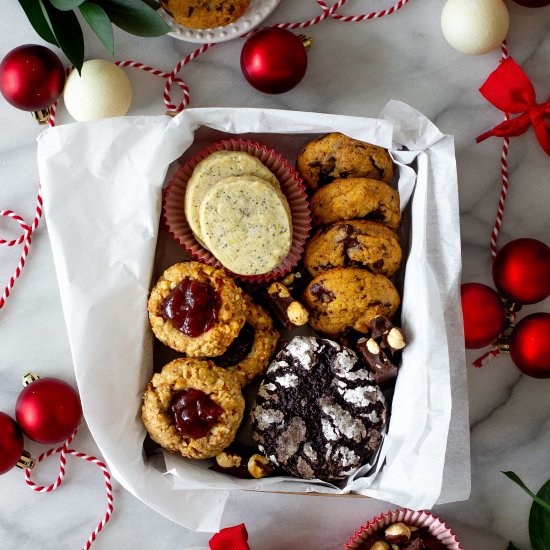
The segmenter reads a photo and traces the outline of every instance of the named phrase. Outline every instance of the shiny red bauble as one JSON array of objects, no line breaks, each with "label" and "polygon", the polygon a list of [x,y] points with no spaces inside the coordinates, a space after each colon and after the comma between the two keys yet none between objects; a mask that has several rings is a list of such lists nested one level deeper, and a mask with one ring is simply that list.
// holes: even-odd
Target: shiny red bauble
[{"label": "shiny red bauble", "polygon": [[542,7],[550,5],[550,0],[514,0],[514,2],[522,6],[527,7],[533,8]]},{"label": "shiny red bauble", "polygon": [[466,349],[475,349],[485,347],[495,341],[504,328],[506,317],[505,307],[500,297],[492,288],[480,283],[466,283],[461,286],[461,296],[464,327],[465,345]]},{"label": "shiny red bauble", "polygon": [[308,64],[306,50],[300,38],[290,31],[279,28],[267,28],[255,32],[245,43],[242,50],[240,61],[243,74],[248,82],[259,91],[269,94],[277,94],[287,92],[296,86],[304,77]]},{"label": "shiny red bauble", "polygon": [[0,91],[6,100],[16,108],[27,111],[36,111],[48,108],[58,99],[62,92],[65,80],[65,70],[58,56],[47,48],[39,45],[24,45],[10,51],[0,64]]},{"label": "shiny red bauble", "polygon": [[40,378],[24,388],[18,398],[16,405],[16,418],[18,423],[26,436],[37,442],[45,444],[53,444],[61,442],[71,435],[78,426],[82,416],[82,409],[78,394],[70,385],[61,380],[53,378]]},{"label": "shiny red bauble", "polygon": [[536,313],[526,317],[519,321],[512,333],[509,344],[511,357],[514,363],[524,374],[537,378],[550,378],[550,313]]},{"label": "shiny red bauble", "polygon": [[550,295],[550,247],[538,240],[527,238],[522,238],[510,242],[500,249],[493,263],[493,278],[496,286],[501,294],[520,304],[532,304],[543,300]]},{"label": "shiny red bauble", "polygon": [[11,469],[19,460],[23,451],[23,436],[19,427],[13,419],[7,414],[0,412],[0,475],[5,473]]}]

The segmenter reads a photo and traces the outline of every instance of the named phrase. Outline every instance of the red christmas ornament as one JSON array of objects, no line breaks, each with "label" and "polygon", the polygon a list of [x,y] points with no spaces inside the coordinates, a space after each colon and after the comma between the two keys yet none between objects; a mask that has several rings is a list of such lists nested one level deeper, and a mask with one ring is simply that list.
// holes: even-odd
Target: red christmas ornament
[{"label": "red christmas ornament", "polygon": [[537,378],[550,378],[550,313],[535,313],[524,318],[517,324],[512,333],[509,344],[511,357],[516,366],[525,374]]},{"label": "red christmas ornament", "polygon": [[484,347],[492,343],[499,335],[504,328],[506,317],[506,313],[504,305],[498,294],[491,288],[483,284],[477,283],[466,283],[461,286],[461,294],[465,341],[465,347],[468,349],[475,349]]},{"label": "red christmas ornament", "polygon": [[6,100],[15,107],[25,111],[37,111],[48,108],[58,99],[62,92],[65,80],[65,70],[57,55],[47,48],[39,45],[24,45],[14,49],[7,54],[0,65],[0,91]]},{"label": "red christmas ornament", "polygon": [[527,7],[533,8],[542,7],[549,5],[550,5],[550,0],[514,0],[516,3],[522,6]]},{"label": "red christmas ornament", "polygon": [[299,37],[287,30],[280,28],[265,28],[254,33],[251,37],[247,39],[242,49],[240,61],[243,74],[248,82],[259,91],[269,94],[278,94],[286,92],[295,87],[304,77],[308,63],[306,51],[312,40],[306,37]]},{"label": "red christmas ornament", "polygon": [[32,382],[22,390],[16,403],[16,419],[22,430],[31,439],[42,444],[53,444],[61,442],[71,435],[78,426],[82,415],[82,410],[78,394],[70,385],[61,380],[53,378],[40,378]]},{"label": "red christmas ornament", "polygon": [[494,260],[493,269],[493,278],[496,286],[501,294],[520,304],[532,304],[543,300],[550,295],[550,247],[538,240],[527,238],[522,238],[510,242],[501,248]]},{"label": "red christmas ornament", "polygon": [[23,451],[23,436],[19,427],[13,419],[7,414],[0,412],[0,475],[5,473],[11,469],[19,460]]}]

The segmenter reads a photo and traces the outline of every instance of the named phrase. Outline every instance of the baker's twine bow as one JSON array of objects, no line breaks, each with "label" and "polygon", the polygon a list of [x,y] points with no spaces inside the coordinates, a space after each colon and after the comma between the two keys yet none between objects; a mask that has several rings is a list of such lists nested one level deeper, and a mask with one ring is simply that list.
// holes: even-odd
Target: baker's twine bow
[{"label": "baker's twine bow", "polygon": [[550,117],[550,97],[545,103],[537,104],[535,91],[531,82],[523,70],[513,59],[509,57],[501,62],[499,66],[487,79],[480,89],[481,94],[491,103],[502,112],[519,115],[504,121],[491,130],[481,135],[476,139],[478,143],[492,136],[505,137],[514,137],[525,133],[532,124],[539,143],[546,154],[550,156],[550,125],[548,117]]},{"label": "baker's twine bow", "polygon": [[35,491],[45,493],[56,490],[62,483],[65,475],[66,455],[68,454],[92,463],[99,467],[103,473],[106,491],[107,507],[106,512],[82,548],[82,550],[89,550],[93,542],[106,524],[110,520],[113,510],[113,498],[111,481],[111,477],[106,465],[104,463],[93,456],[82,453],[70,448],[69,447],[77,433],[77,428],[73,432],[60,448],[53,448],[41,454],[36,460],[36,464],[55,453],[60,453],[59,464],[59,473],[55,482],[47,486],[37,486],[31,479],[31,469],[25,468],[25,481],[28,486]]}]

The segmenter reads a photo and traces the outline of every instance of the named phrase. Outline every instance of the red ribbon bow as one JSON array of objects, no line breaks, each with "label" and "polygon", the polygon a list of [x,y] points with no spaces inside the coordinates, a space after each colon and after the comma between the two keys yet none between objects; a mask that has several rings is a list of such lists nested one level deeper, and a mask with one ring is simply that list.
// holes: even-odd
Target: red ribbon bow
[{"label": "red ribbon bow", "polygon": [[550,125],[547,119],[550,115],[550,98],[543,104],[537,104],[535,90],[530,80],[518,64],[510,57],[501,62],[500,66],[490,74],[480,90],[481,94],[491,103],[505,113],[520,114],[516,117],[505,121],[491,130],[481,135],[476,139],[478,143],[491,136],[507,137],[520,135],[527,131],[532,123],[537,138],[545,153],[550,156]]},{"label": "red ribbon bow", "polygon": [[244,524],[240,524],[235,526],[223,529],[211,538],[209,544],[211,550],[250,550],[248,543],[247,545],[248,534]]}]

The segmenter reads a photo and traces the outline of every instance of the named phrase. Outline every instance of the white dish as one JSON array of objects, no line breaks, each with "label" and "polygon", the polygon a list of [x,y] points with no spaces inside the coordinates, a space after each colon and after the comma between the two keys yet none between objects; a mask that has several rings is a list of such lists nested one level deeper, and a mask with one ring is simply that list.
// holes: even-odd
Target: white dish
[{"label": "white dish", "polygon": [[235,22],[222,27],[218,27],[211,29],[194,29],[183,26],[175,22],[171,16],[161,7],[158,12],[173,30],[168,35],[181,40],[194,43],[214,43],[227,41],[239,37],[257,26],[270,15],[282,0],[251,0],[249,7],[245,14]]}]

